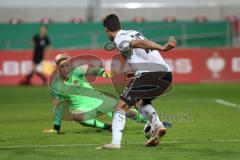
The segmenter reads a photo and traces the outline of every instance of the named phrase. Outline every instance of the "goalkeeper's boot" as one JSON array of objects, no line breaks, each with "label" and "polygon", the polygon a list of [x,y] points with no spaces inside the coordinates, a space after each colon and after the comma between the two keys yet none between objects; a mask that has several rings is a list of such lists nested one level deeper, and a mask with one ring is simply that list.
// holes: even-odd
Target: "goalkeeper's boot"
[{"label": "goalkeeper's boot", "polygon": [[152,135],[149,139],[146,144],[147,147],[156,146],[159,144],[160,138],[162,138],[166,133],[166,128],[164,127],[160,127],[156,129],[155,129],[154,133]]},{"label": "goalkeeper's boot", "polygon": [[117,144],[105,144],[105,145],[97,147],[96,149],[120,149],[121,147],[121,145]]},{"label": "goalkeeper's boot", "polygon": [[111,132],[112,132],[112,125],[106,124],[105,123],[103,130],[105,130]]}]

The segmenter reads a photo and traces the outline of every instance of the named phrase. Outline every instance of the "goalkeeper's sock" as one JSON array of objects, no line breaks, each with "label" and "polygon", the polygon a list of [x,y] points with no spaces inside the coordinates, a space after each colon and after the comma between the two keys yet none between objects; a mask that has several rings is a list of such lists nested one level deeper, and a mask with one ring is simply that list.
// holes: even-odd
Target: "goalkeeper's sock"
[{"label": "goalkeeper's sock", "polygon": [[164,127],[163,123],[161,122],[154,108],[149,104],[146,105],[142,106],[141,106],[140,110],[139,110],[142,115],[148,118],[151,123],[153,124],[154,128],[163,127]]},{"label": "goalkeeper's sock", "polygon": [[105,123],[104,123],[100,121],[95,119],[93,119],[89,120],[80,122],[82,125],[96,128],[104,129],[105,127]]},{"label": "goalkeeper's sock", "polygon": [[127,117],[134,120],[139,123],[146,123],[147,121],[147,119],[135,109],[129,109],[127,113]]},{"label": "goalkeeper's sock", "polygon": [[103,129],[104,130],[106,130],[112,132],[112,125],[106,124],[105,125]]},{"label": "goalkeeper's sock", "polygon": [[123,128],[124,130],[125,124],[126,116],[124,111],[115,111],[114,114],[112,124],[112,142],[110,143],[120,145],[121,143]]}]

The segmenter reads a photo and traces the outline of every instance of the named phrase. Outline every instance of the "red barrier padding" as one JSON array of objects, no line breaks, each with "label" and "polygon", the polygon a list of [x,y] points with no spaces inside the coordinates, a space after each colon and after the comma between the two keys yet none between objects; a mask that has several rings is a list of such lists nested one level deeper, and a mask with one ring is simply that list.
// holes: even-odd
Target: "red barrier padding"
[{"label": "red barrier padding", "polygon": [[[225,48],[216,48],[212,49],[174,49],[173,51],[162,53],[163,56],[171,67],[173,71],[173,79],[174,83],[185,83],[222,82],[240,82],[240,48],[235,48],[231,49]],[[17,85],[31,69],[31,65],[32,51],[25,50],[23,51],[0,51],[0,85]],[[61,51],[53,50],[49,59],[53,60],[56,54],[60,52],[66,52],[73,56],[84,55],[94,55],[103,61],[106,68],[110,70],[112,56],[119,53],[108,52],[103,50],[69,50]],[[99,78],[95,83],[102,84],[111,83],[111,81],[103,78]],[[37,76],[32,79],[32,84],[41,84],[40,78],[39,80]],[[123,67],[121,63],[119,68]]]}]

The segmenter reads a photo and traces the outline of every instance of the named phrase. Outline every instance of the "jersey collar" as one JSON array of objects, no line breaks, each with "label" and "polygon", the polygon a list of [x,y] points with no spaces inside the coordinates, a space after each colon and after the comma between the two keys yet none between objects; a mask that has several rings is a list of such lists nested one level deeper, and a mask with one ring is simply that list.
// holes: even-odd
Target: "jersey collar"
[{"label": "jersey collar", "polygon": [[115,42],[116,37],[123,32],[123,30],[119,30],[114,39]]}]

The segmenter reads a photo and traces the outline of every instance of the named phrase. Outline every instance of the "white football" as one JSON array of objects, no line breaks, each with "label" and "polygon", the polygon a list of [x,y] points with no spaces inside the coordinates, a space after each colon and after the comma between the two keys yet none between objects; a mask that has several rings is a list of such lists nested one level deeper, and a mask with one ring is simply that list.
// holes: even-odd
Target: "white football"
[{"label": "white football", "polygon": [[146,138],[149,139],[152,135],[154,132],[154,128],[152,123],[148,121],[145,125],[144,128],[144,133]]}]

